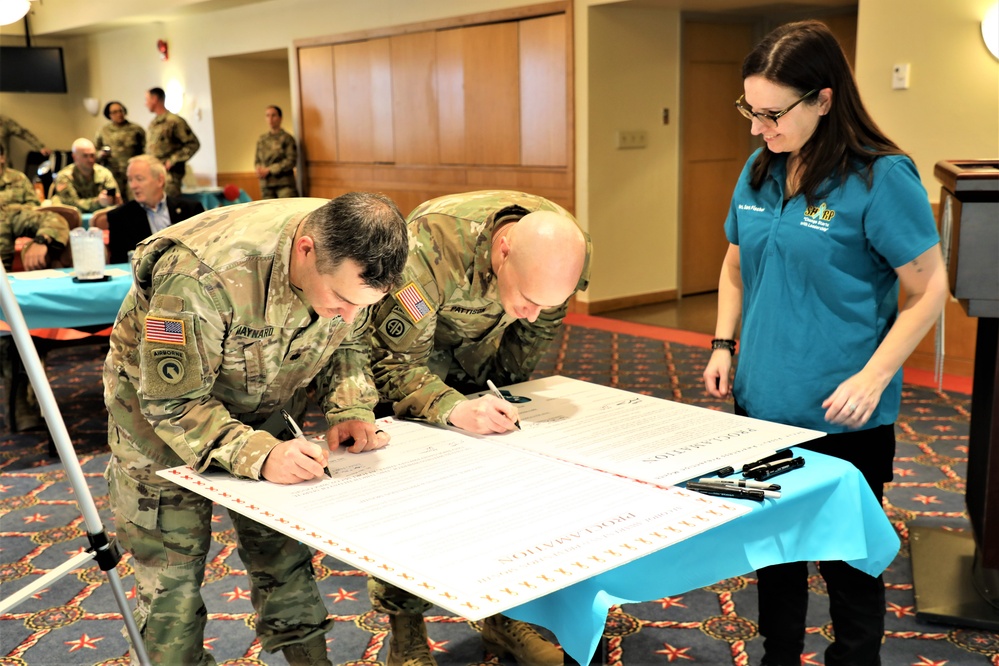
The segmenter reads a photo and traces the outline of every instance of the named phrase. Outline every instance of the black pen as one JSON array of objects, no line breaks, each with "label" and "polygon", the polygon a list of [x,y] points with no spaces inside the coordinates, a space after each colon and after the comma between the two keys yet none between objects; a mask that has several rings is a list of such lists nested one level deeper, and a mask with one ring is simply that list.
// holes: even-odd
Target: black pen
[{"label": "black pen", "polygon": [[766,464],[781,460],[792,458],[794,453],[789,449],[783,450],[750,463],[744,464],[742,467],[742,472],[745,473],[754,468],[762,466]]},{"label": "black pen", "polygon": [[[498,398],[506,403],[506,399],[501,392],[492,381],[487,379],[486,383],[490,391]],[[518,430],[521,430],[519,419],[514,421],[515,425]]]},{"label": "black pen", "polygon": [[766,464],[752,469],[743,474],[758,481],[762,481],[777,475],[785,473],[804,466],[805,462],[805,458],[799,457],[781,461]]},{"label": "black pen", "polygon": [[693,491],[709,495],[732,498],[743,499],[748,499],[762,502],[765,497],[765,491],[757,489],[743,488],[721,485],[699,483],[691,481],[686,484],[687,489]]},{"label": "black pen", "polygon": [[[282,409],[281,414],[294,437],[295,438],[299,438],[306,439],[303,432],[296,422],[286,410]],[[327,476],[332,478],[332,475],[327,465],[324,465],[324,472]]]},{"label": "black pen", "polygon": [[[778,499],[781,497],[780,486],[775,484],[764,484],[753,481],[730,481],[725,479],[707,478],[694,482],[697,485],[706,485],[735,490],[736,489],[750,489],[759,490],[763,493],[765,498],[772,499]],[[746,485],[744,484],[758,484],[756,485]]]}]

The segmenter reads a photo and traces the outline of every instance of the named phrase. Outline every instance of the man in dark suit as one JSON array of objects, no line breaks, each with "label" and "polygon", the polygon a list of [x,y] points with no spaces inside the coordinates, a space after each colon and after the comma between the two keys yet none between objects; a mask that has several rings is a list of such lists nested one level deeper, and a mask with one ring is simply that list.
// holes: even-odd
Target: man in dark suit
[{"label": "man in dark suit", "polygon": [[148,155],[138,155],[129,159],[126,173],[133,200],[108,212],[107,217],[109,233],[108,251],[110,263],[123,263],[128,261],[128,252],[135,249],[136,245],[149,236],[167,227],[204,211],[203,207],[199,202],[165,196],[166,171],[160,160]]}]

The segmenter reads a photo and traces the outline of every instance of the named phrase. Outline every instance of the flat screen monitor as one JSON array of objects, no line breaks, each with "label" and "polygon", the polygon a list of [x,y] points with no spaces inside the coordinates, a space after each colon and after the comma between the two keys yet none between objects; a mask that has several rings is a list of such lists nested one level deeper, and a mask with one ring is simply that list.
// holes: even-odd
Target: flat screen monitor
[{"label": "flat screen monitor", "polygon": [[62,47],[25,47],[4,46],[0,48],[0,92],[23,93],[67,93]]}]

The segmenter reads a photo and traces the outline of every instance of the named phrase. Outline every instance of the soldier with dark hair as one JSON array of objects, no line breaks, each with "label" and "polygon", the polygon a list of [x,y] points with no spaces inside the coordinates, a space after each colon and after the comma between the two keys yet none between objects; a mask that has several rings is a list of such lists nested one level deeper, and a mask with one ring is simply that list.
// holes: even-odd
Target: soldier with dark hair
[{"label": "soldier with dark hair", "polygon": [[103,163],[111,172],[115,180],[122,189],[122,197],[125,202],[132,200],[131,190],[127,184],[127,164],[131,157],[143,154],[145,147],[146,133],[142,127],[126,119],[127,110],[124,105],[116,101],[111,101],[105,105],[103,114],[110,122],[100,129],[94,139],[95,148],[102,156]]},{"label": "soldier with dark hair", "polygon": [[[328,449],[288,432],[281,411],[300,419],[306,408],[307,392],[313,392],[326,418],[328,442],[353,437],[352,453],[386,445],[387,433],[376,433],[371,410],[376,401],[368,360],[368,309],[397,284],[405,263],[408,243],[405,223],[393,202],[379,195],[350,193],[328,202],[317,199],[276,200],[215,209],[168,228],[138,245],[133,262],[135,281],[123,304],[111,336],[104,376],[111,456],[106,475],[119,540],[132,553],[138,592],[136,618],[153,663],[214,664],[203,644],[206,611],[200,591],[211,540],[212,501],[157,476],[156,471],[186,463],[201,472],[214,467],[238,477],[291,484],[323,475]],[[256,610],[255,626],[263,650],[282,651],[291,665],[329,664],[324,634],[333,626],[313,578],[311,550],[299,542],[231,511]]]},{"label": "soldier with dark hair", "polygon": [[166,192],[168,196],[180,196],[184,176],[186,172],[186,162],[200,149],[200,142],[184,118],[167,110],[165,103],[165,93],[162,88],[153,87],[146,94],[146,108],[156,116],[150,123],[146,138],[145,153],[157,158],[163,163],[168,173]]},{"label": "soldier with dark hair", "polygon": [[297,161],[297,146],[294,137],[281,127],[283,114],[280,107],[273,105],[266,108],[265,117],[269,126],[269,131],[260,136],[257,142],[255,154],[255,169],[259,180],[263,199],[275,198],[298,197],[298,192],[294,172]]}]

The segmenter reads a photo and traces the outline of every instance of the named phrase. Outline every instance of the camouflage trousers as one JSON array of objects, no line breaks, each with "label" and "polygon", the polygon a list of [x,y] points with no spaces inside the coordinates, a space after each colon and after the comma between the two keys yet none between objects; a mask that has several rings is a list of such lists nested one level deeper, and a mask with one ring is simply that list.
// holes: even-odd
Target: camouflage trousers
[{"label": "camouflage trousers", "polygon": [[260,186],[262,195],[262,199],[289,198],[297,198],[299,195],[296,185],[293,183],[289,185],[267,185],[262,180]]},{"label": "camouflage trousers", "polygon": [[369,578],[367,584],[369,599],[374,610],[391,615],[406,614],[421,615],[431,608],[431,604],[409,592],[376,578]]},{"label": "camouflage trousers", "polygon": [[181,197],[181,192],[184,174],[168,170],[166,176],[164,191],[165,196],[177,197]]},{"label": "camouflage trousers", "polygon": [[[205,575],[205,566],[211,543],[212,501],[172,484],[150,485],[129,477],[112,457],[106,474],[118,541],[131,554],[138,594],[134,615],[152,663],[185,666],[214,665],[216,661],[202,646],[207,613],[200,591]],[[238,553],[247,570],[256,617],[255,628],[263,649],[270,652],[327,633],[333,625],[315,582],[310,549],[300,543],[234,512],[229,512],[237,535]]]}]

